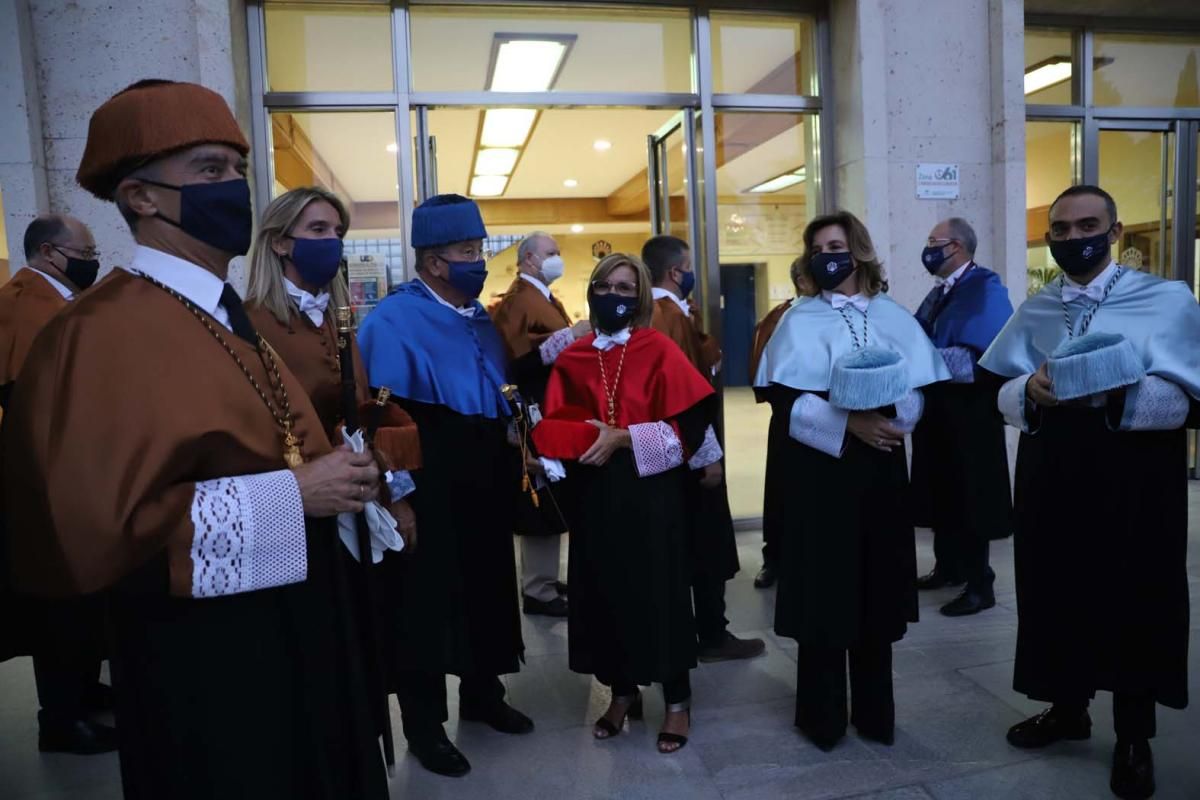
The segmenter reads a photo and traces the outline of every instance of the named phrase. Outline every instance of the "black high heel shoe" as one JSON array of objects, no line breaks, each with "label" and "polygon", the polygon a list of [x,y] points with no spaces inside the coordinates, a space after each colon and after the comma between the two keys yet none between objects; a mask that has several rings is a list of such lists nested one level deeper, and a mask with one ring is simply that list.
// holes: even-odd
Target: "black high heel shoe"
[{"label": "black high heel shoe", "polygon": [[[659,753],[666,754],[676,753],[688,743],[688,736],[664,731],[660,731],[657,738],[657,748]],[[690,733],[690,699],[680,703],[668,704],[666,708],[667,713],[683,712],[687,714]],[[672,747],[669,745],[677,745]]]},{"label": "black high heel shoe", "polygon": [[606,716],[602,716],[594,723],[593,732],[593,737],[598,740],[603,740],[615,737],[619,734],[626,718],[632,720],[643,720],[644,711],[641,693],[639,692],[631,696],[622,696],[614,695],[612,699],[614,703],[628,701],[628,706],[619,724],[614,724]]}]

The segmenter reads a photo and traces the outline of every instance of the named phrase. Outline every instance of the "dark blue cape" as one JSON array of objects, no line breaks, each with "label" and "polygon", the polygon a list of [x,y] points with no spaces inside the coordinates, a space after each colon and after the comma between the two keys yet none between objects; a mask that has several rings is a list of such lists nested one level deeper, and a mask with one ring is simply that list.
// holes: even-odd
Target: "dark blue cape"
[{"label": "dark blue cape", "polygon": [[398,397],[429,404],[442,405],[460,414],[497,418],[510,416],[509,406],[500,391],[506,370],[506,352],[503,342],[482,305],[474,301],[474,316],[468,318],[439,303],[429,288],[417,279],[400,285],[369,314],[359,329],[358,339],[370,385],[377,388],[386,386]]},{"label": "dark blue cape", "polygon": [[976,264],[964,272],[943,300],[941,286],[935,287],[922,303],[915,315],[937,348],[966,347],[972,350],[977,357],[986,351],[1013,313],[1007,290],[996,273]]}]

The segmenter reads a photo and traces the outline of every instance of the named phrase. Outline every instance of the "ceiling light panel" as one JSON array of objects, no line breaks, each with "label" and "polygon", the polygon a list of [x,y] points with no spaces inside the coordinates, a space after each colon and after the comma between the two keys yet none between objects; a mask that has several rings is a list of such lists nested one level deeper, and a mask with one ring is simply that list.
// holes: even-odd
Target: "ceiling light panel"
[{"label": "ceiling light panel", "polygon": [[1024,94],[1029,95],[1071,79],[1072,65],[1069,58],[1062,60],[1058,58],[1052,58],[1030,69],[1024,76]]},{"label": "ceiling light panel", "polygon": [[537,111],[532,109],[491,109],[485,112],[480,141],[482,147],[520,147],[524,145],[537,116]]},{"label": "ceiling light panel", "polygon": [[470,189],[470,194],[475,197],[496,197],[502,195],[506,187],[508,180],[508,176],[500,176],[478,175],[472,179]]},{"label": "ceiling light panel", "polygon": [[508,148],[485,148],[478,151],[474,169],[474,175],[493,176],[505,176],[510,175],[516,163],[519,153],[518,149]]},{"label": "ceiling light panel", "polygon": [[752,193],[769,193],[779,191],[802,182],[805,180],[804,175],[793,172],[781,175],[759,184],[747,190]]},{"label": "ceiling light panel", "polygon": [[512,92],[540,92],[549,90],[554,81],[568,46],[565,41],[528,38],[501,41],[497,48],[489,87],[489,91]]}]

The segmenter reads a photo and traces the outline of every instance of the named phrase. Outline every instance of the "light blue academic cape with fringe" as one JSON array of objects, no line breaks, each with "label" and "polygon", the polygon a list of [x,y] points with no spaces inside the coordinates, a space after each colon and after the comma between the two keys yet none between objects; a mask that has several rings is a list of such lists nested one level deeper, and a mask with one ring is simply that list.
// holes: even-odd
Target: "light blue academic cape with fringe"
[{"label": "light blue academic cape with fringe", "polygon": [[[828,392],[833,363],[856,348],[849,329],[841,314],[833,309],[829,302],[819,296],[798,299],[782,317],[765,350],[756,377],[755,386],[761,387],[776,384],[808,392]],[[916,389],[951,377],[943,359],[912,314],[885,294],[879,294],[870,300],[867,313],[867,346],[894,351],[903,356],[908,378],[908,389]],[[851,307],[846,311],[861,342],[863,314]]]},{"label": "light blue academic cape with fringe", "polygon": [[[1126,267],[1124,272],[1093,317],[1088,333],[1120,334],[1128,340],[1144,365],[1145,372],[1176,383],[1194,399],[1200,399],[1200,308],[1187,285],[1180,281],[1170,281]],[[1061,300],[1062,278],[1051,281],[1038,293],[1023,303],[979,361],[979,366],[993,373],[1010,378],[1035,372],[1068,336]],[[1080,297],[1067,305],[1073,327],[1077,330],[1082,316],[1094,303]]]}]

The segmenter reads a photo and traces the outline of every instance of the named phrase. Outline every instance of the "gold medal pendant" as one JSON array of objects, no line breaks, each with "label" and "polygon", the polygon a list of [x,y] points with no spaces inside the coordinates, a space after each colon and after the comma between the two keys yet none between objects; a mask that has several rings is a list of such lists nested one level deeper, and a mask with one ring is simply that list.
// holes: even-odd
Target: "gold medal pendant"
[{"label": "gold medal pendant", "polygon": [[283,456],[286,463],[289,469],[294,469],[300,466],[305,462],[299,447],[299,441],[291,431],[290,427],[285,431],[284,444],[285,446]]}]

